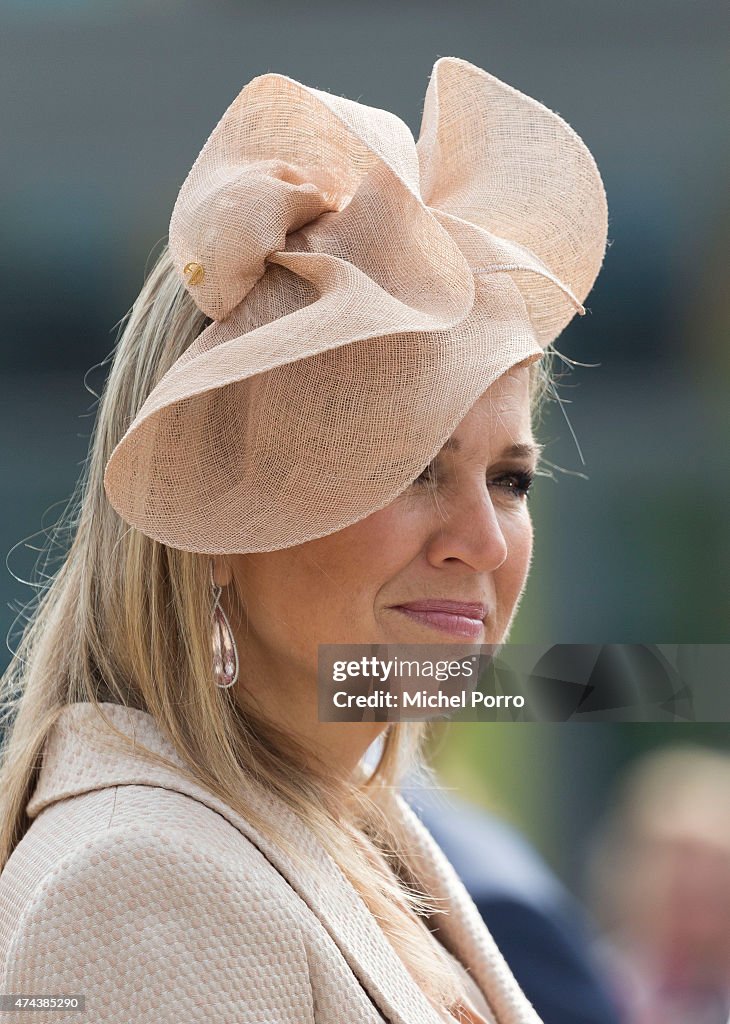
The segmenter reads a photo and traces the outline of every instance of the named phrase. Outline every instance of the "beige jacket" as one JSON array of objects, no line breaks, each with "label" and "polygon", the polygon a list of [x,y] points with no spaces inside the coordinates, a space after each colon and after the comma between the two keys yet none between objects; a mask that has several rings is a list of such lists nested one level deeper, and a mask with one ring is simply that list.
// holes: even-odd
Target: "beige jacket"
[{"label": "beige jacket", "polygon": [[[27,996],[84,995],[85,1010],[0,1013],[2,1024],[58,1024],[63,1021],[103,1024],[199,1024],[442,1024],[368,909],[316,837],[281,800],[252,781],[248,799],[285,829],[298,848],[309,852],[316,867],[306,873],[223,801],[174,771],[152,767],[139,756],[123,752],[101,733],[92,706],[78,703],[63,710],[46,744],[40,776],[27,808],[33,822],[0,875],[0,993]],[[540,1024],[539,1018],[515,981],[469,895],[420,819],[399,795],[398,806],[423,869],[419,882],[449,910],[438,917],[440,941],[471,975],[486,998],[482,1011],[490,1024]],[[116,726],[145,746],[181,764],[178,756],[149,714],[109,704],[102,705]]]}]

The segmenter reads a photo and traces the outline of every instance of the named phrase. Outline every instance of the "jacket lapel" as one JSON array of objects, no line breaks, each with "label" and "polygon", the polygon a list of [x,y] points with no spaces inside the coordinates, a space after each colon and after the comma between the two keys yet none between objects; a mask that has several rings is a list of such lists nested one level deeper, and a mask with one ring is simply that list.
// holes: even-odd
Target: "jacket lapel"
[{"label": "jacket lapel", "polygon": [[[336,943],[354,973],[382,1014],[393,1024],[443,1024],[440,1017],[422,993],[359,895],[314,834],[283,801],[250,779],[246,798],[254,810],[275,821],[297,852],[304,855],[311,868],[305,871],[284,851],[210,791],[173,770],[152,764],[141,755],[122,750],[100,727],[100,720],[92,705],[79,703],[64,708],[48,739],[38,782],[26,811],[32,818],[51,802],[87,791],[123,784],[160,786],[187,794],[227,818],[233,826],[254,843],[307,904]],[[495,1011],[498,1024],[540,1024],[539,1019],[512,977],[470,897],[432,837],[402,797],[395,797],[406,833],[424,868],[419,878],[426,891],[442,900],[450,912],[439,917],[439,938],[469,968]],[[101,707],[114,725],[141,745],[183,767],[184,763],[148,713],[105,702]]]},{"label": "jacket lapel", "polygon": [[448,912],[437,916],[438,940],[468,968],[478,985],[485,994],[498,1024],[542,1024],[537,1013],[518,984],[468,892],[441,849],[403,796],[396,793],[395,799],[400,808],[401,819],[409,841],[409,847],[419,864],[419,880],[425,891],[438,900],[441,905],[448,908]]}]

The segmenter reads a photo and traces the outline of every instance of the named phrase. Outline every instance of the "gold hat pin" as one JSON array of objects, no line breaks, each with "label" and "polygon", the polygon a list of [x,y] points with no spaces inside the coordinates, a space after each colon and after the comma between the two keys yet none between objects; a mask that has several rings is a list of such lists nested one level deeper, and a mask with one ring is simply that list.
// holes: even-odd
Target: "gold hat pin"
[{"label": "gold hat pin", "polygon": [[204,270],[203,266],[195,262],[189,262],[183,269],[183,274],[188,277],[188,283],[192,285],[201,283],[204,277]]}]

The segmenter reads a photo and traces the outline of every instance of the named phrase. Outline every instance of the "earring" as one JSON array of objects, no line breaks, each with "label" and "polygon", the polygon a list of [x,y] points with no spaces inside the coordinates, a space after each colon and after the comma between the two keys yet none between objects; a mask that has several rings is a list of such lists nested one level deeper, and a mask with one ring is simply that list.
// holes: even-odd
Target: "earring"
[{"label": "earring", "polygon": [[220,603],[222,587],[215,585],[213,573],[213,559],[209,563],[209,569],[210,581],[214,596],[214,606],[212,616],[213,671],[216,679],[216,685],[221,688],[228,688],[235,684],[238,678],[239,670],[239,663],[237,647],[229,621]]}]

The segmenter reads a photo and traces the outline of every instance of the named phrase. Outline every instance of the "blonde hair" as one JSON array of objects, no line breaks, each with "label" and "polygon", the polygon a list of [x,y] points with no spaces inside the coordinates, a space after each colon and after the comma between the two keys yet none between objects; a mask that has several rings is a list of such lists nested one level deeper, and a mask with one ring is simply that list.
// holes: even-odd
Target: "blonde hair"
[{"label": "blonde hair", "polygon": [[[428,724],[394,722],[386,732],[379,762],[370,776],[337,782],[320,770],[292,736],[263,721],[213,684],[210,641],[211,593],[208,574],[209,556],[170,548],[129,527],[108,503],[103,487],[103,470],[113,449],[156,383],[210,321],[196,306],[179,279],[166,243],[131,309],[125,315],[91,439],[89,453],[70,503],[50,536],[49,550],[68,533],[70,543],[57,572],[46,577],[33,601],[16,653],[0,682],[0,729],[6,729],[0,772],[0,871],[31,824],[24,810],[34,788],[46,737],[65,705],[90,701],[107,722],[98,703],[108,701],[150,712],[189,768],[189,777],[209,788],[285,850],[288,841],[244,804],[240,778],[250,773],[284,800],[315,833],[363,899],[426,996],[440,1012],[456,1008],[460,994],[459,980],[423,918],[440,909],[411,883],[418,876],[398,835],[395,816],[388,813],[388,798],[410,770],[434,782],[423,753]],[[531,366],[531,395],[537,405],[549,377],[544,359]],[[127,739],[106,722],[123,743]]]}]

